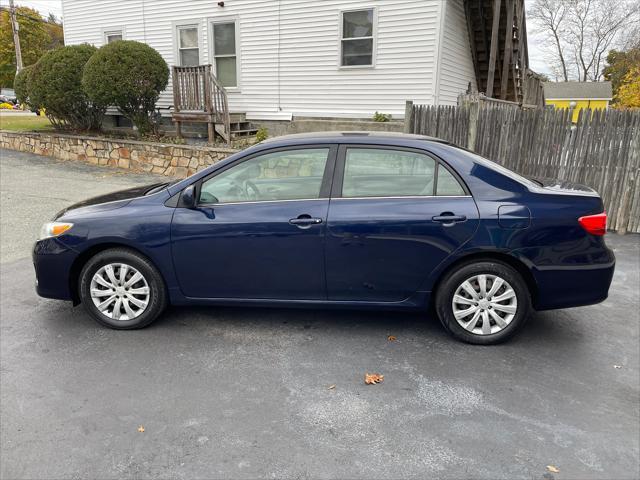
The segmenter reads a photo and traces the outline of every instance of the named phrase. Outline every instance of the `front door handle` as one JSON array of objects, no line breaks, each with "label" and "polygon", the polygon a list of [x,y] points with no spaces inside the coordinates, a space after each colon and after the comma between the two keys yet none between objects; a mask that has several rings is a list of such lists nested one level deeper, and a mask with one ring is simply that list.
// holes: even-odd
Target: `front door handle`
[{"label": "front door handle", "polygon": [[312,217],[307,214],[303,214],[295,218],[289,220],[289,223],[298,227],[299,228],[308,228],[313,225],[322,224],[322,218]]},{"label": "front door handle", "polygon": [[432,219],[435,222],[439,222],[445,225],[451,225],[455,223],[462,222],[466,221],[467,217],[463,215],[456,215],[452,213],[448,212],[444,212],[444,213],[438,216],[433,216]]}]

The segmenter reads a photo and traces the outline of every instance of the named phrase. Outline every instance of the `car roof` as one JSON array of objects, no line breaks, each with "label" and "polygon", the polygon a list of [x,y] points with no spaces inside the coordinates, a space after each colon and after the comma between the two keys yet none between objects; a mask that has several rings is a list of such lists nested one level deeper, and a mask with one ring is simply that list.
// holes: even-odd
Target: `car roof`
[{"label": "car roof", "polygon": [[449,143],[445,141],[437,138],[421,135],[384,131],[385,132],[367,131],[325,131],[321,132],[316,132],[292,134],[270,138],[260,143],[260,145],[271,146],[277,145],[281,146],[301,144],[324,143],[383,143],[387,142],[396,145],[401,145],[405,142],[410,141],[427,141],[441,143]]}]

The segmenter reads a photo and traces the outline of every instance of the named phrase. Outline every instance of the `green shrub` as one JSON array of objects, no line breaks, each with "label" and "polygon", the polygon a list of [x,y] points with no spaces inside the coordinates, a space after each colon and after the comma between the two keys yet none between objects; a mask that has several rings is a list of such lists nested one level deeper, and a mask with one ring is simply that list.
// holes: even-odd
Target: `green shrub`
[{"label": "green shrub", "polygon": [[261,142],[267,139],[269,135],[268,134],[268,129],[264,127],[260,127],[256,133],[256,140],[257,142]]},{"label": "green shrub", "polygon": [[96,47],[86,44],[63,47],[46,52],[27,74],[27,86],[28,100],[31,107],[36,108],[44,108],[47,116],[56,127],[69,127],[75,130],[99,130],[106,108],[106,104],[90,100],[83,90],[82,83],[82,74],[84,66],[92,55],[96,52]]},{"label": "green shrub", "polygon": [[82,83],[88,96],[95,102],[116,106],[124,116],[131,120],[142,136],[154,130],[152,117],[156,103],[161,91],[168,85],[169,71],[167,64],[158,52],[144,43],[132,41],[118,41],[102,46],[90,59],[85,66]]},{"label": "green shrub", "polygon": [[386,122],[390,121],[392,115],[388,114],[380,113],[376,111],[373,116],[373,121],[378,122]]},{"label": "green shrub", "polygon": [[29,101],[28,84],[29,80],[29,76],[32,70],[33,66],[27,66],[22,69],[15,77],[13,87],[19,104],[24,105],[30,106]]}]

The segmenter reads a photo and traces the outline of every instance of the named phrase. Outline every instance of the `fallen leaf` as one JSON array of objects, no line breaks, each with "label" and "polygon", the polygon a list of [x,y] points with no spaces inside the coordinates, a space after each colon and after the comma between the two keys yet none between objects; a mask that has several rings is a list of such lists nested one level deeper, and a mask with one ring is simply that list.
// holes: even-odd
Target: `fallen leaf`
[{"label": "fallen leaf", "polygon": [[333,384],[329,386],[328,389],[331,390],[335,389],[337,387],[335,386],[337,385]]},{"label": "fallen leaf", "polygon": [[397,339],[397,337],[393,335],[389,335],[388,337],[388,341],[396,341]]},{"label": "fallen leaf", "polygon": [[614,368],[616,369],[620,369],[623,367],[620,365],[614,365]]},{"label": "fallen leaf", "polygon": [[376,374],[377,373],[372,374],[366,373],[364,378],[365,384],[369,385],[372,384],[382,383],[384,378],[384,375]]},{"label": "fallen leaf", "polygon": [[137,430],[139,431],[137,432],[143,433],[145,430],[144,426],[140,425]]},{"label": "fallen leaf", "polygon": [[558,473],[560,472],[558,468],[552,465],[549,465],[546,467],[548,471],[554,473]]}]

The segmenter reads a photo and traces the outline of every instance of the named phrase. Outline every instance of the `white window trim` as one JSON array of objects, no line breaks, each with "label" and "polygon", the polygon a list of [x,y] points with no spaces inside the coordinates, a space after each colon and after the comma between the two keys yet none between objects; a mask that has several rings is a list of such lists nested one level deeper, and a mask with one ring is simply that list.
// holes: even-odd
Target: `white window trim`
[{"label": "white window trim", "polygon": [[179,30],[186,28],[197,28],[198,48],[198,64],[203,64],[203,47],[201,21],[200,20],[190,21],[172,22],[174,50],[174,57],[173,66],[181,66],[180,45]]},{"label": "white window trim", "polygon": [[212,66],[213,71],[217,78],[217,74],[215,56],[215,49],[213,28],[215,24],[234,23],[235,25],[235,33],[236,81],[237,85],[234,87],[224,87],[227,92],[234,93],[241,93],[241,54],[240,31],[240,18],[236,15],[232,16],[213,17],[207,18],[208,45],[209,55],[209,60]]},{"label": "white window trim", "polygon": [[114,26],[112,27],[106,27],[102,29],[102,37],[103,45],[107,45],[107,36],[110,35],[116,34],[119,32],[122,38],[122,40],[126,40],[126,30],[124,26]]},{"label": "white window trim", "polygon": [[[365,69],[372,69],[376,67],[377,48],[378,26],[378,8],[374,6],[343,9],[338,12],[338,21],[339,25],[338,34],[338,69],[342,70]],[[369,65],[352,65],[342,66],[342,53],[343,33],[344,21],[343,17],[344,13],[359,11],[363,11],[366,10],[373,10],[372,27],[372,63]],[[370,37],[356,37],[353,39],[368,38]]]}]

